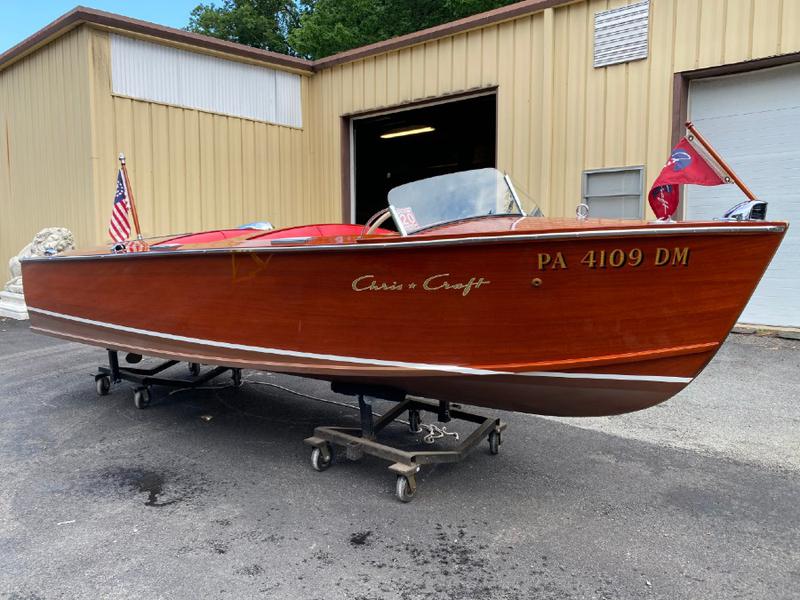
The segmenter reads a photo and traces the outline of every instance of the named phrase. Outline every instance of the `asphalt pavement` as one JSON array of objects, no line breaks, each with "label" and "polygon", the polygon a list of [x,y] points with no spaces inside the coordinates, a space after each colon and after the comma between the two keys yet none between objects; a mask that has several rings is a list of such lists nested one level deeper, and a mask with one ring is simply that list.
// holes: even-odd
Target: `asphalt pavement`
[{"label": "asphalt pavement", "polygon": [[[116,386],[104,398],[96,395],[93,374],[106,357],[104,351],[31,334],[26,323],[0,321],[0,597],[18,600],[62,598],[220,598],[462,600],[521,599],[790,599],[800,595],[800,401],[800,341],[733,334],[700,378],[668,403],[640,413],[600,419],[552,419],[514,413],[495,413],[508,422],[500,453],[493,457],[484,443],[463,463],[424,468],[417,497],[409,504],[397,502],[388,463],[369,456],[356,463],[340,458],[325,473],[312,470],[304,441],[316,425],[357,423],[357,413],[344,406],[320,403],[281,388],[352,405],[354,399],[333,394],[324,382],[246,371],[244,387],[174,392],[157,388],[149,409],[135,409],[129,384]],[[407,444],[416,439],[400,425],[391,427],[390,439]]]}]

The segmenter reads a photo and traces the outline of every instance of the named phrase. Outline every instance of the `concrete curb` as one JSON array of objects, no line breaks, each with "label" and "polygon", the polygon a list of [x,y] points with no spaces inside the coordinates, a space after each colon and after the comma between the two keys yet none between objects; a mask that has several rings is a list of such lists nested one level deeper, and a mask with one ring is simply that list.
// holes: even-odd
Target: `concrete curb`
[{"label": "concrete curb", "polygon": [[800,329],[796,328],[763,326],[738,323],[732,330],[732,333],[748,335],[756,335],[761,336],[776,337],[784,339],[796,340],[800,340]]}]

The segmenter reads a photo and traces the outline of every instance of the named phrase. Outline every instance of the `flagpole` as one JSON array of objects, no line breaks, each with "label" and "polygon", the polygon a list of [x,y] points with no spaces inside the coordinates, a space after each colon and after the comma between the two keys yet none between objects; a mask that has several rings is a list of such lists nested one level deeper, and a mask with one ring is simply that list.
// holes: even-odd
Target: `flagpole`
[{"label": "flagpole", "polygon": [[119,159],[124,177],[127,195],[133,217],[135,229],[137,236],[137,240],[143,240],[140,228],[137,211],[135,205],[133,193],[130,184],[126,166],[126,159],[124,153],[119,153]]},{"label": "flagpole", "polygon": [[687,121],[685,125],[690,132],[712,157],[722,168],[727,173],[730,178],[751,201],[757,200],[757,198],[753,193],[735,173],[695,128],[691,121]]}]

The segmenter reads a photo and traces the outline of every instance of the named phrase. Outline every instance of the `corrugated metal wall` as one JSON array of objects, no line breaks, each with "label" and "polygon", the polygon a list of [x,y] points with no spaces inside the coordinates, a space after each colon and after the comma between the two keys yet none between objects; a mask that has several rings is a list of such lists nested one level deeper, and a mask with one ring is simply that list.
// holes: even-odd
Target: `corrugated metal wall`
[{"label": "corrugated metal wall", "polygon": [[71,227],[83,245],[104,240],[120,150],[126,151],[144,230],[152,234],[231,226],[264,218],[278,225],[341,220],[342,116],[466,90],[498,86],[498,167],[511,173],[550,215],[570,215],[581,198],[581,173],[587,169],[643,165],[648,186],[661,167],[670,148],[672,81],[674,72],[800,51],[800,0],[651,0],[649,56],[644,60],[597,69],[592,67],[594,13],[629,4],[626,0],[585,0],[509,21],[334,67],[301,78],[304,130],[120,97],[112,95],[109,33],[83,25],[0,72],[0,261],[4,264],[40,227],[55,224]]},{"label": "corrugated metal wall", "polygon": [[588,169],[644,165],[647,186],[662,167],[670,148],[673,73],[800,50],[800,0],[651,0],[649,59],[596,69],[592,67],[594,13],[634,3],[623,0],[590,0],[574,3],[510,21],[327,69],[312,77],[310,127],[315,146],[322,152],[313,190],[319,192],[340,190],[340,116],[487,86],[498,85],[498,167],[511,173],[550,215],[572,215],[581,197],[581,173]]},{"label": "corrugated metal wall", "polygon": [[[110,75],[110,50],[109,33],[92,30],[93,94],[95,119],[94,142],[96,150],[95,193],[98,200],[98,231],[103,232],[110,207],[117,165],[115,158],[120,151],[125,152],[143,230],[149,235],[235,226],[258,220],[269,220],[278,227],[318,220],[338,220],[339,197],[311,197],[308,173],[312,171],[310,138],[305,130],[112,95]],[[308,77],[302,75],[300,83],[305,113],[308,94]]]},{"label": "corrugated metal wall", "polygon": [[91,179],[91,131],[89,89],[83,82],[88,81],[88,32],[77,30],[69,33],[0,73],[0,289],[8,278],[6,264],[40,229],[50,226],[65,226],[72,230],[79,242],[94,242],[94,226]]},{"label": "corrugated metal wall", "polygon": [[262,66],[256,66],[111,33],[112,90],[114,94],[147,101],[300,128],[302,124],[301,89],[301,76]]}]

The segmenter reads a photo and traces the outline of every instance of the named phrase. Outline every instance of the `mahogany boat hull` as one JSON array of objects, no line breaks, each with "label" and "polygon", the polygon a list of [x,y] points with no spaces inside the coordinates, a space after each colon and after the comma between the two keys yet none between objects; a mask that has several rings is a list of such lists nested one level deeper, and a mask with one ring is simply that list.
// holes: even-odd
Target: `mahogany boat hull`
[{"label": "mahogany boat hull", "polygon": [[638,410],[663,402],[688,385],[712,359],[745,306],[780,243],[785,223],[707,223],[673,226],[513,232],[396,239],[319,241],[310,245],[247,245],[124,254],[81,254],[24,261],[22,270],[32,330],[106,348],[186,361],[296,374],[326,380],[389,385],[417,395],[522,412],[569,416],[610,415]]}]

